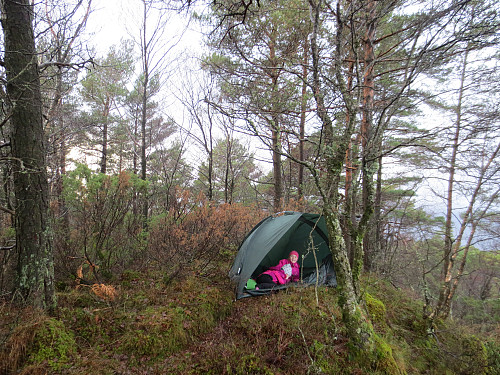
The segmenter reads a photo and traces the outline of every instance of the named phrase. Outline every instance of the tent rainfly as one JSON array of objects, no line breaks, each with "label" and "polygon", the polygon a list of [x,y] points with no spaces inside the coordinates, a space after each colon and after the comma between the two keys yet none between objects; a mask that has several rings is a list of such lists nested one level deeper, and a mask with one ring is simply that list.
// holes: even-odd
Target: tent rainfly
[{"label": "tent rainfly", "polygon": [[[270,293],[272,290],[256,290],[246,286],[248,281],[255,278],[266,269],[277,264],[280,259],[287,258],[291,250],[296,250],[299,254],[299,262],[301,273],[301,280],[299,285],[317,284],[331,286],[337,286],[331,254],[329,249],[327,232],[324,217],[318,214],[294,212],[286,211],[266,218],[256,225],[245,238],[240,246],[233,264],[229,272],[229,277],[236,285],[236,299]],[[297,282],[273,288],[273,290],[289,287]]]}]

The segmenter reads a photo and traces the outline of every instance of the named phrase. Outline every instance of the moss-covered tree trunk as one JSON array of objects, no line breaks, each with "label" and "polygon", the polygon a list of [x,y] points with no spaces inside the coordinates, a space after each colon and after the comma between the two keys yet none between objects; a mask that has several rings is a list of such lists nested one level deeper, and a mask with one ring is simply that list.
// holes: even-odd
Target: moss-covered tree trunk
[{"label": "moss-covered tree trunk", "polygon": [[[326,176],[318,182],[324,201],[323,209],[330,242],[330,246],[337,278],[339,298],[339,305],[342,310],[343,320],[348,332],[351,344],[352,354],[362,356],[366,353],[374,352],[374,333],[373,328],[360,302],[359,291],[356,284],[360,274],[354,275],[350,264],[346,245],[340,221],[340,197],[339,190],[346,155],[354,130],[358,105],[352,96],[347,93],[347,85],[342,74],[342,59],[338,56],[333,70],[336,82],[343,95],[346,113],[343,117],[349,120],[343,126],[341,134],[336,133],[332,120],[327,110],[321,86],[318,43],[317,43],[321,2],[309,1],[313,26],[311,41],[313,91],[317,107],[317,114],[321,120],[325,146],[324,156],[326,171]],[[337,47],[339,52],[342,37],[343,25],[338,24]],[[356,272],[360,271],[362,267],[357,267]],[[357,241],[362,245],[363,241]]]},{"label": "moss-covered tree trunk", "polygon": [[17,266],[17,276],[15,286],[15,298],[19,301],[33,306],[51,310],[56,307],[52,246],[49,233],[48,203],[48,185],[46,169],[45,138],[43,126],[41,93],[38,67],[32,23],[33,9],[28,0],[2,0],[2,25],[4,32],[5,54],[5,63],[11,127],[11,141],[14,173],[16,248],[18,257]]}]

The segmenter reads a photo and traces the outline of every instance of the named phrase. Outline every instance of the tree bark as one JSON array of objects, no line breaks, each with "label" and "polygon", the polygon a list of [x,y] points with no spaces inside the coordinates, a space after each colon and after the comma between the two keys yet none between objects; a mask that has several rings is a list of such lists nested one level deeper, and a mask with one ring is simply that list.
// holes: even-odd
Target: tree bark
[{"label": "tree bark", "polygon": [[344,80],[341,67],[342,63],[340,54],[344,27],[342,20],[338,14],[337,45],[337,57],[334,62],[334,76],[339,89],[343,96],[345,105],[347,121],[341,135],[335,136],[333,124],[325,105],[324,95],[321,89],[319,58],[319,51],[317,43],[321,2],[309,1],[313,31],[311,37],[311,43],[313,90],[314,96],[317,106],[317,114],[322,123],[325,144],[328,150],[325,155],[326,175],[323,181],[317,181],[324,199],[323,209],[330,242],[330,247],[337,278],[339,298],[339,305],[342,311],[343,321],[346,327],[351,343],[352,353],[358,357],[374,350],[374,329],[359,302],[359,293],[350,263],[339,217],[340,196],[339,189],[345,158],[354,129],[354,124],[356,117],[357,103],[347,91],[347,84]]},{"label": "tree bark", "polygon": [[[467,67],[468,51],[466,51],[464,57],[462,68],[457,109],[457,118],[455,124],[455,131],[453,139],[452,150],[448,175],[448,185],[446,202],[447,204],[447,209],[445,225],[443,265],[442,274],[442,284],[438,300],[435,307],[428,317],[432,320],[437,316],[446,317],[449,311],[446,307],[451,299],[449,296],[452,283],[452,274],[455,256],[453,249],[454,248],[452,235],[453,221],[453,196],[457,158],[462,122],[462,109],[461,111],[464,89],[464,84]],[[460,246],[460,242],[458,242],[458,248],[455,246],[457,253]]]},{"label": "tree bark", "polygon": [[[143,2],[143,16],[142,43],[142,63],[143,83],[141,97],[142,95],[142,108],[140,124],[141,124],[141,179],[146,182],[147,178],[147,171],[146,148],[146,136],[147,114],[148,97],[149,75],[150,73],[148,56],[150,52],[148,48],[149,44],[147,40],[147,32],[146,28],[147,24],[147,6],[146,2]],[[144,189],[143,194],[142,210],[143,228],[147,230],[148,224],[148,220],[149,206],[147,189]]]},{"label": "tree bark", "polygon": [[51,311],[56,307],[54,280],[53,252],[50,234],[48,211],[48,185],[46,167],[46,143],[43,126],[41,90],[32,21],[33,9],[28,0],[2,0],[2,25],[4,32],[5,54],[5,65],[7,80],[7,91],[11,113],[10,120],[12,130],[11,139],[14,170],[16,246],[17,256],[17,269],[14,295],[16,300],[22,303]]},{"label": "tree bark", "polygon": [[[307,67],[309,58],[309,45],[307,37],[304,43],[304,57],[302,73],[302,79],[303,79],[301,95],[301,113],[300,117],[299,140],[299,159],[302,163],[305,159],[304,149],[305,137],[305,124],[306,120],[307,100],[307,79],[308,71]],[[304,166],[301,162],[298,166],[298,196],[299,202],[303,197]],[[290,173],[291,175],[291,168]]]},{"label": "tree bark", "polygon": [[273,165],[274,187],[274,211],[277,212],[281,211],[282,203],[282,193],[281,158],[281,148],[280,133],[277,122],[276,123],[275,128],[272,129],[272,145],[273,153],[272,151],[273,159]]},{"label": "tree bark", "polygon": [[101,147],[102,147],[100,167],[100,173],[106,174],[107,169],[108,149],[108,121],[110,109],[111,101],[109,97],[107,97],[103,114],[103,120],[104,118],[102,136],[101,143],[102,141]]},{"label": "tree bark", "polygon": [[278,82],[279,72],[277,68],[277,62],[275,45],[276,39],[276,32],[273,30],[270,37],[269,56],[270,63],[271,65],[270,74],[272,90],[272,102],[271,106],[272,114],[272,122],[271,126],[273,171],[274,183],[274,211],[278,212],[282,210],[283,187],[281,165],[282,144],[280,123],[278,115],[277,103],[279,102],[278,93]]},{"label": "tree bark", "polygon": [[372,214],[374,209],[374,179],[377,157],[377,148],[373,131],[374,91],[374,69],[375,59],[374,44],[377,21],[376,8],[374,0],[369,0],[366,4],[365,36],[363,39],[364,59],[363,94],[361,136],[362,162],[363,182],[362,200],[363,204],[363,216],[358,227],[358,232],[364,232],[358,237],[361,242],[356,248],[354,267],[356,276],[360,274],[364,259],[364,252],[373,253],[373,244],[368,241],[369,237],[365,235],[369,222],[369,218]]}]

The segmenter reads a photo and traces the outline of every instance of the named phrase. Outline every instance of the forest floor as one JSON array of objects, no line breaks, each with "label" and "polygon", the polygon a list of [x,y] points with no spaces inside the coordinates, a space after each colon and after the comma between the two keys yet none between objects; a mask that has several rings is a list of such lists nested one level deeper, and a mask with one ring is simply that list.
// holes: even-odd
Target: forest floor
[{"label": "forest floor", "polygon": [[[276,374],[500,374],[500,331],[499,327],[467,327],[451,319],[429,329],[422,315],[422,305],[411,291],[397,289],[375,276],[366,277],[363,281],[364,298],[382,350],[380,362],[362,363],[351,359],[335,288],[294,287],[270,295],[234,301],[232,286],[225,281],[218,284],[208,278],[193,275],[178,283],[165,283],[161,274],[147,274],[129,271],[123,274],[112,286],[90,287],[82,286],[78,288],[67,286],[58,292],[59,307],[56,316],[50,317],[37,311],[17,309],[7,303],[0,305],[0,374]],[[389,353],[397,367],[393,367],[381,359]]]}]

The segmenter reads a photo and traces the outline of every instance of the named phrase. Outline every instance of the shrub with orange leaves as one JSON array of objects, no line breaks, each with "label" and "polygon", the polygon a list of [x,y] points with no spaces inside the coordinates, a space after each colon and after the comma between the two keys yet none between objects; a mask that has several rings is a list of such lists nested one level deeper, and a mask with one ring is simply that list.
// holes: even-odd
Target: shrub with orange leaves
[{"label": "shrub with orange leaves", "polygon": [[[90,260],[86,260],[77,268],[75,282],[77,290],[82,283],[84,284],[88,284],[88,280],[94,277],[96,272],[99,268],[99,266],[95,264],[93,264]],[[84,267],[88,268],[87,277],[85,277],[84,272]]]},{"label": "shrub with orange leaves", "polygon": [[91,291],[98,297],[106,301],[114,301],[118,295],[117,291],[115,287],[111,285],[101,284],[93,284],[91,287]]},{"label": "shrub with orange leaves", "polygon": [[[221,265],[233,256],[238,246],[244,237],[253,226],[265,216],[263,212],[238,204],[226,204],[216,205],[202,198],[193,199],[187,195],[183,195],[178,206],[185,208],[181,210],[170,211],[168,215],[154,221],[151,227],[149,249],[149,255],[162,269],[167,271],[167,279],[174,277],[187,271],[208,275],[217,273],[224,274],[227,270],[220,270]],[[190,210],[184,210],[187,206]]]}]

